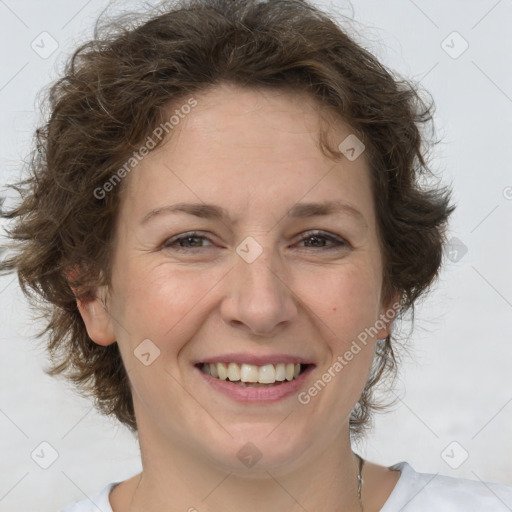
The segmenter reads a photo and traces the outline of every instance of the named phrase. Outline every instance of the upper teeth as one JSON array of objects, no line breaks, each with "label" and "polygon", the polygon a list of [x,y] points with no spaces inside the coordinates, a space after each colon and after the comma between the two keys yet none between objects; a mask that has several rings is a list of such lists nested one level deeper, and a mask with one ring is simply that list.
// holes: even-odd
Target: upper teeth
[{"label": "upper teeth", "polygon": [[292,363],[267,364],[262,366],[258,366],[250,364],[224,363],[203,363],[202,370],[214,377],[223,380],[238,381],[254,383],[273,383],[277,381],[292,380],[299,376],[301,365]]}]

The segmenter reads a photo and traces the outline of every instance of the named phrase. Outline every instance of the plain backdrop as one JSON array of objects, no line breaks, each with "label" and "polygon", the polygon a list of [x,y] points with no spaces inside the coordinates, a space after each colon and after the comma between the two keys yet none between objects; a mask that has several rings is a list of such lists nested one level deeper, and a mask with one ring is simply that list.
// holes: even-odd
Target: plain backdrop
[{"label": "plain backdrop", "polygon": [[[415,326],[395,389],[396,404],[388,413],[375,416],[375,428],[356,449],[369,459],[387,466],[406,459],[417,471],[512,484],[512,267],[511,263],[512,243],[512,53],[512,0],[477,0],[358,0],[351,3],[341,0],[316,4],[353,18],[359,41],[396,72],[419,83],[431,93],[437,105],[437,136],[443,140],[435,149],[432,166],[453,189],[458,208],[452,219],[446,263],[436,288],[417,310]],[[14,275],[0,278],[0,511],[55,511],[72,502],[94,494],[108,482],[127,478],[141,469],[136,439],[122,426],[97,414],[89,401],[78,397],[66,382],[44,375],[45,356],[42,343],[34,340],[35,324]],[[105,0],[0,0],[0,123],[1,185],[19,177],[21,159],[25,158],[38,115],[37,92],[56,77],[67,55],[78,43],[92,36],[93,21],[108,4]],[[117,2],[113,12],[136,6],[138,2]],[[46,470],[40,466],[53,462]]]}]

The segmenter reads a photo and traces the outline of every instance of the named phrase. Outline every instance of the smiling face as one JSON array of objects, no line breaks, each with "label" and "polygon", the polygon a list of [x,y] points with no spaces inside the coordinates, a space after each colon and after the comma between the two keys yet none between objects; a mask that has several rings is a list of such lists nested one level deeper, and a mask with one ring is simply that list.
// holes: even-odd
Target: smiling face
[{"label": "smiling face", "polygon": [[[345,157],[336,162],[327,158],[317,145],[321,120],[315,103],[309,96],[275,91],[250,90],[224,85],[195,96],[198,104],[173,131],[173,138],[143,159],[126,179],[118,220],[113,257],[112,289],[108,293],[109,316],[94,303],[80,306],[90,337],[99,344],[118,343],[131,382],[142,452],[172,450],[232,471],[244,470],[242,455],[262,456],[256,467],[301,466],[335,445],[347,447],[349,416],[366,383],[375,350],[375,340],[387,336],[389,327],[376,329],[349,362],[344,355],[361,333],[377,324],[390,305],[382,303],[382,267],[368,167],[364,154],[352,162]],[[298,400],[327,371],[332,377],[305,405]],[[352,131],[340,122],[330,128],[329,138],[337,147]],[[268,383],[244,385],[230,383],[243,363],[242,379]],[[291,371],[301,363],[299,378],[289,381]],[[224,366],[229,377],[221,379]],[[334,363],[343,359],[342,369]]]}]

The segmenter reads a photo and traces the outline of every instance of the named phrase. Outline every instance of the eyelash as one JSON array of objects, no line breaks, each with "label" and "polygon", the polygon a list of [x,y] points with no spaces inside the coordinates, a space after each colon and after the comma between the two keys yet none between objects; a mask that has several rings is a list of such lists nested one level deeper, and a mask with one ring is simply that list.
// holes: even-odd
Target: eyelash
[{"label": "eyelash", "polygon": [[[350,247],[350,244],[346,241],[340,238],[318,231],[309,231],[304,233],[304,237],[298,242],[302,242],[311,238],[322,238],[336,245],[329,247],[319,247],[317,248],[324,251],[345,249]],[[209,239],[205,236],[200,234],[200,232],[190,232],[179,236],[169,239],[162,244],[162,248],[178,251],[188,251],[198,249],[202,249],[205,247],[193,247],[189,248],[180,246],[175,244],[190,238]],[[306,247],[306,249],[315,249],[315,247]]]}]

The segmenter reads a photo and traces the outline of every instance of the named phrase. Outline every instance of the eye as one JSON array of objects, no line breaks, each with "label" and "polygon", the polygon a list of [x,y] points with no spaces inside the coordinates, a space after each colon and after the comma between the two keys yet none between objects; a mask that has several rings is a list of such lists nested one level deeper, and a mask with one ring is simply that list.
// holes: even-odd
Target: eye
[{"label": "eye", "polygon": [[162,244],[162,248],[170,249],[179,251],[182,250],[199,249],[205,247],[201,242],[205,240],[210,241],[207,237],[196,232],[190,232],[169,239]]},{"label": "eye", "polygon": [[305,247],[308,249],[313,248],[317,248],[323,250],[344,249],[350,247],[349,243],[343,239],[330,234],[325,233],[320,231],[311,231],[303,234],[303,236],[299,242],[305,242],[312,241],[312,245]]},{"label": "eye", "polygon": [[[310,231],[303,234],[299,242],[309,244],[303,248],[310,249],[329,250],[350,248],[350,244],[342,238],[326,233],[319,231]],[[189,232],[171,238],[165,241],[160,247],[177,251],[188,251],[196,249],[200,249],[213,246],[209,238],[198,232]],[[209,245],[204,245],[204,241],[208,241]]]}]

